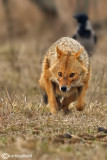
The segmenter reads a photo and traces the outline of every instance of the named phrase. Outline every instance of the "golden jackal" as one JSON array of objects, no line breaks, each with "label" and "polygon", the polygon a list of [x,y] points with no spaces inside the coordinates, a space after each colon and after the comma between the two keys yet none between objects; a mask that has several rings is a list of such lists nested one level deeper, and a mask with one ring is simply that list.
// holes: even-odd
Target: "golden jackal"
[{"label": "golden jackal", "polygon": [[[77,101],[76,107],[79,111],[83,109],[84,107],[84,98],[86,91],[88,87],[88,83],[90,75],[90,66],[89,59],[88,55],[86,51],[78,42],[71,38],[67,37],[62,37],[62,38],[55,42],[49,49],[46,54],[44,58],[42,72],[39,82],[40,86],[45,90],[48,97],[48,101],[50,106],[51,113],[56,113],[58,110],[63,109],[65,113],[69,111],[69,104],[72,102]],[[63,99],[63,100],[58,99],[59,96],[64,98]]]}]

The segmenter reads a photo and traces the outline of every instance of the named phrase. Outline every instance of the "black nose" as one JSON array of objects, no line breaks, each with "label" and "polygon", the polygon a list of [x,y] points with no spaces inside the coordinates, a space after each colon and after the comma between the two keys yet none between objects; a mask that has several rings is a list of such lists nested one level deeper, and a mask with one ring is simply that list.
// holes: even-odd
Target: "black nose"
[{"label": "black nose", "polygon": [[66,86],[62,86],[61,89],[61,91],[66,92],[67,91],[67,87]]}]

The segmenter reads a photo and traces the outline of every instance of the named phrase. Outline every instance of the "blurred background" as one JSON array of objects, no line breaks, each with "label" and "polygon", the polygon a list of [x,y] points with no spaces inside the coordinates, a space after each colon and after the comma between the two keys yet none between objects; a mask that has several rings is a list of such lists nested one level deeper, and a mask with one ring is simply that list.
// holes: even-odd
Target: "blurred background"
[{"label": "blurred background", "polygon": [[[42,61],[45,53],[52,43],[53,43],[58,39],[63,36],[67,36],[72,37],[73,34],[77,25],[75,21],[72,16],[77,13],[85,13],[89,16],[95,30],[98,36],[98,42],[94,56],[92,60],[94,72],[98,71],[98,63],[99,65],[99,71],[98,80],[101,75],[103,66],[105,64],[107,55],[106,54],[107,49],[106,45],[107,39],[107,13],[106,9],[107,5],[107,0],[47,0],[0,0],[0,82],[1,90],[4,85],[11,91],[23,90],[23,91],[31,93],[34,92],[39,93],[38,85],[38,81],[40,74]],[[107,83],[105,82],[106,87],[107,87]]]},{"label": "blurred background", "polygon": [[[25,155],[32,154],[33,156],[32,160],[61,160],[68,159],[66,160],[77,159],[82,160],[88,159],[99,160],[107,160],[107,133],[106,135],[107,127],[107,0],[0,0],[0,157],[2,153],[8,153],[11,155],[16,155],[13,160],[18,159],[17,155]],[[98,41],[93,52],[93,54],[90,58],[91,66],[91,78],[86,97],[86,102],[87,106],[83,112],[76,112],[74,105],[76,104],[71,104],[71,114],[65,116],[58,114],[56,117],[50,116],[49,107],[45,107],[42,97],[42,92],[39,87],[38,80],[40,76],[43,58],[47,50],[55,41],[64,36],[72,37],[75,33],[77,27],[77,23],[73,16],[80,13],[86,13],[89,17],[95,32],[98,38]],[[105,132],[100,133],[101,130]],[[20,158],[21,159],[27,159],[25,158]]]}]

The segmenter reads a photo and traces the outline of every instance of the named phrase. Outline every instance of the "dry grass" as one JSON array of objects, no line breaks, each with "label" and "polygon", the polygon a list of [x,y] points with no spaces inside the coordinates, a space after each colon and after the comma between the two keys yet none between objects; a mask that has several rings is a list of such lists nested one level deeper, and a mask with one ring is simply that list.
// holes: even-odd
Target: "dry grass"
[{"label": "dry grass", "polygon": [[[43,106],[40,96],[39,98],[37,94],[34,99],[34,97],[27,97],[23,95],[11,96],[15,98],[13,98],[9,95],[7,90],[3,90],[2,93],[3,96],[2,99],[3,108],[1,108],[1,118],[0,135],[1,133],[0,142],[0,149],[1,153],[5,152],[11,155],[14,154],[32,154],[34,160],[37,159],[43,160],[46,159],[60,159],[58,160],[67,159],[92,159],[96,160],[100,157],[101,160],[106,159],[107,157],[106,149],[107,145],[107,133],[98,133],[98,127],[102,127],[106,128],[107,126],[106,118],[107,110],[106,108],[107,106],[100,103],[92,103],[88,106],[86,108],[83,112],[76,112],[75,108],[71,107],[71,113],[65,117],[61,111],[58,115],[54,116],[49,115],[49,109]],[[64,137],[65,132],[72,136],[70,139],[68,135]]]}]

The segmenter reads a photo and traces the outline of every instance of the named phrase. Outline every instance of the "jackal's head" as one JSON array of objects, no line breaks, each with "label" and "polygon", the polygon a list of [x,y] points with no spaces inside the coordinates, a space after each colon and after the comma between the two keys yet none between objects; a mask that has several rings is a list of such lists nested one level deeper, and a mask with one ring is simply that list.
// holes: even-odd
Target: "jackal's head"
[{"label": "jackal's head", "polygon": [[87,69],[84,64],[85,63],[81,61],[80,62],[79,57],[83,50],[83,48],[81,48],[78,52],[74,53],[66,52],[61,51],[58,47],[56,48],[57,54],[57,62],[53,65],[55,66],[52,66],[50,71],[51,71],[53,79],[54,79],[59,86],[59,88],[62,92],[66,92],[70,90],[72,87],[81,86],[83,84],[84,76],[88,73]]}]

